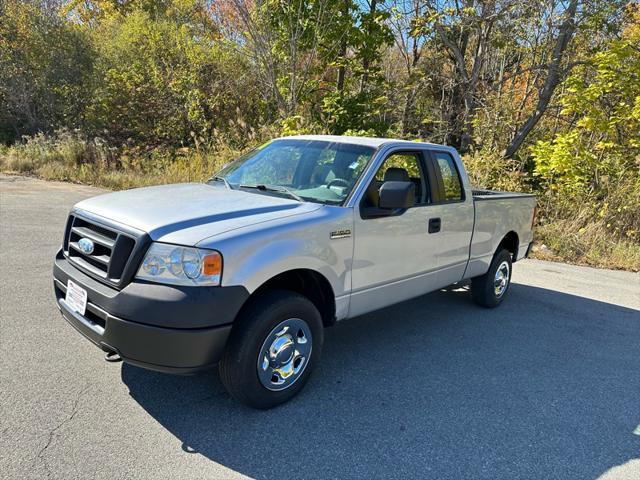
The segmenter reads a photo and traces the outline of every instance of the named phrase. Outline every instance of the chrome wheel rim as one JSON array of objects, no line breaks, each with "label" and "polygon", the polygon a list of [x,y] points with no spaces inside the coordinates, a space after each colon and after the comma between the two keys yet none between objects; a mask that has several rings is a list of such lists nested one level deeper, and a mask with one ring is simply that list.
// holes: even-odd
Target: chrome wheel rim
[{"label": "chrome wheel rim", "polygon": [[312,349],[312,336],[310,328],[304,320],[297,318],[291,318],[280,323],[268,334],[259,352],[257,364],[258,377],[262,385],[270,391],[280,391],[289,387],[299,379],[306,368],[310,358]]},{"label": "chrome wheel rim", "polygon": [[509,265],[507,261],[503,261],[499,266],[495,273],[494,282],[494,293],[497,298],[500,298],[505,292],[508,286],[510,269]]}]

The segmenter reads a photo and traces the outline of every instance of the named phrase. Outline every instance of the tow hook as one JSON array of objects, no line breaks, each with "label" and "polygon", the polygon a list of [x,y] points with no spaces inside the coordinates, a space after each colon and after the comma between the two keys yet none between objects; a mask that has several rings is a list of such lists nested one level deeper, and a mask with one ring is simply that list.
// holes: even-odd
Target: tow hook
[{"label": "tow hook", "polygon": [[113,363],[120,362],[123,360],[122,359],[118,353],[114,351],[111,351],[106,353],[104,359],[108,362]]}]

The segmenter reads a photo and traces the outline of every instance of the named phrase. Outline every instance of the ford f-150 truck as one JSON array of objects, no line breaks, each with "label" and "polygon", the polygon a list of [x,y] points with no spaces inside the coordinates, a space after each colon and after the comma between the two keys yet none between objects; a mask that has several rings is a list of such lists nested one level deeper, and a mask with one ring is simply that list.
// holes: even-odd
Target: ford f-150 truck
[{"label": "ford f-150 truck", "polygon": [[288,400],[302,389],[322,353],[323,327],[470,279],[472,298],[483,307],[497,307],[508,293],[513,263],[526,256],[531,245],[536,200],[532,195],[491,191],[473,191],[457,150],[441,145],[387,139],[329,136],[298,136],[276,139],[248,153],[223,168],[207,182],[158,186],[106,194],[79,202],[70,213],[53,270],[55,297],[63,316],[78,331],[108,354],[138,366],[164,372],[191,373],[218,365],[222,383],[234,398],[255,408],[269,408]]}]

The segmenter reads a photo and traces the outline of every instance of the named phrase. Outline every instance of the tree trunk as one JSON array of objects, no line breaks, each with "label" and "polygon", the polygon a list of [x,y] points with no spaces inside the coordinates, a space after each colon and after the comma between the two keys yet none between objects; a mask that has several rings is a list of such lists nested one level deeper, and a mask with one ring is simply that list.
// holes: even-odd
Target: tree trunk
[{"label": "tree trunk", "polygon": [[561,81],[562,72],[561,65],[566,50],[575,31],[575,18],[578,4],[578,0],[571,0],[571,1],[566,11],[564,20],[560,28],[557,40],[553,50],[552,58],[548,68],[548,73],[537,103],[535,111],[530,115],[524,123],[517,131],[511,142],[505,151],[504,156],[507,158],[512,158],[522,145],[527,137],[539,121],[546,110],[556,88]]},{"label": "tree trunk", "polygon": [[[347,34],[343,33],[340,41],[340,45],[339,56],[341,63],[338,69],[337,84],[336,86],[339,93],[342,96],[345,87],[346,75],[346,60],[348,44],[347,43]],[[349,0],[344,0],[342,8],[342,14],[343,18],[349,18],[350,14],[349,10],[350,6]]]},{"label": "tree trunk", "polygon": [[[363,70],[363,74],[361,78],[360,92],[364,91],[365,88],[368,81],[369,71],[370,66],[371,62],[369,57],[365,55],[362,62]],[[367,36],[371,37],[373,28],[372,23],[373,23],[377,6],[377,0],[371,0],[370,7],[370,17],[369,22],[367,28]]]}]

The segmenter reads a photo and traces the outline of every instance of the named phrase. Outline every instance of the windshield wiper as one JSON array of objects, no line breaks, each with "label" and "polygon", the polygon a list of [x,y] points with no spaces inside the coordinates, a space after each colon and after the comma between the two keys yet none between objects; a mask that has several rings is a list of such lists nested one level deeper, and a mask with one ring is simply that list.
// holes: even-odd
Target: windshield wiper
[{"label": "windshield wiper", "polygon": [[221,176],[217,176],[217,175],[210,178],[209,181],[213,180],[214,181],[220,181],[224,183],[227,189],[233,190],[233,188],[226,178]]},{"label": "windshield wiper", "polygon": [[240,184],[240,188],[248,188],[255,189],[263,191],[269,191],[287,194],[289,197],[294,199],[300,202],[306,201],[301,197],[286,187],[278,185],[252,184]]}]

